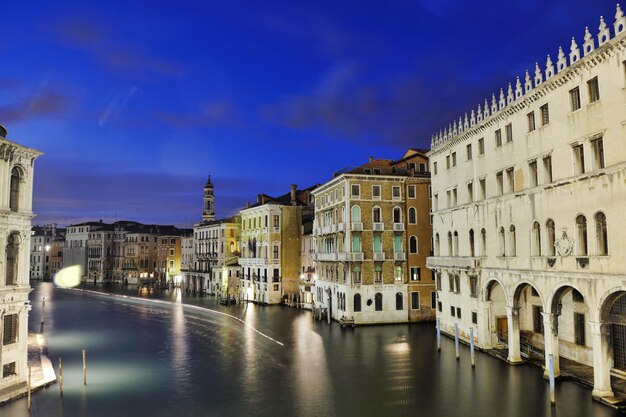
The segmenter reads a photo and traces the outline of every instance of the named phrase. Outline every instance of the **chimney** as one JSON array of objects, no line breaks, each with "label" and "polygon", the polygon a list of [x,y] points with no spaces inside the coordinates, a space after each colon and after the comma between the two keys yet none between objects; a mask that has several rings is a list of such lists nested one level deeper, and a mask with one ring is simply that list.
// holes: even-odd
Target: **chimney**
[{"label": "chimney", "polygon": [[246,208],[249,208],[250,207],[250,203],[248,200],[246,203]]},{"label": "chimney", "polygon": [[374,161],[374,157],[372,156],[369,157],[369,162],[373,162]]},{"label": "chimney", "polygon": [[296,184],[292,184],[290,185],[291,201],[291,205],[296,205],[296,194],[297,186]]}]

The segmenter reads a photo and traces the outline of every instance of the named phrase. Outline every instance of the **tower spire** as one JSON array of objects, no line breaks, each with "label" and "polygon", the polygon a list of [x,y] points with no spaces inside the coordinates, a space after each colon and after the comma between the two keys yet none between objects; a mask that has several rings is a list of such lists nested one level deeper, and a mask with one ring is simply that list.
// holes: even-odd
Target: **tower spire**
[{"label": "tower spire", "polygon": [[202,221],[211,221],[215,219],[214,194],[214,188],[212,183],[210,173],[206,183],[204,186],[203,204]]}]

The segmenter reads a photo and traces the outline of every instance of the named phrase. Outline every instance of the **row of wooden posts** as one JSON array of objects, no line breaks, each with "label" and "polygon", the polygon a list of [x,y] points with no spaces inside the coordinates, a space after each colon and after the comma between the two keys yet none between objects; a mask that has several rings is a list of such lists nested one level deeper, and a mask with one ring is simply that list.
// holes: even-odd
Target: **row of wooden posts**
[{"label": "row of wooden posts", "polygon": [[[31,393],[32,389],[31,376],[31,368],[29,365],[28,370],[28,399],[27,403],[28,411],[30,411],[31,407]],[[63,397],[63,376],[62,359],[60,356],[58,365],[59,369],[59,378],[60,396]],[[83,383],[86,387],[87,384],[86,379],[87,372],[86,355],[86,350],[84,349],[82,350],[83,368]]]},{"label": "row of wooden posts", "polygon": [[[554,358],[553,354],[548,354],[548,366],[550,394],[550,401],[553,406],[555,403],[555,386],[554,363]],[[475,368],[475,357],[474,334],[474,330],[471,326],[469,330],[471,367]],[[460,360],[460,353],[459,330],[458,323],[454,323],[455,350],[456,356],[456,360]],[[436,321],[437,349],[439,353],[441,350],[441,335],[440,320],[438,317]]]}]

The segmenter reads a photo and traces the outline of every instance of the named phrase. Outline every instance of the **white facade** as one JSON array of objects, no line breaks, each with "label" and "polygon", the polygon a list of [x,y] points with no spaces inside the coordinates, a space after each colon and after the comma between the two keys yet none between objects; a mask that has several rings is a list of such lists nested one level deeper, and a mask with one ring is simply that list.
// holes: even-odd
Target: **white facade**
[{"label": "white facade", "polygon": [[76,265],[80,265],[82,272],[82,279],[83,281],[87,280],[89,275],[87,257],[87,244],[90,232],[100,229],[101,227],[100,223],[96,222],[87,222],[68,226],[66,230],[66,236],[65,245],[63,249],[63,265],[66,267]]},{"label": "white facade", "polygon": [[626,302],[620,297],[626,293],[626,241],[620,232],[626,221],[626,20],[619,9],[611,31],[602,20],[600,31],[595,38],[587,31],[580,47],[573,41],[568,55],[561,51],[555,63],[548,58],[544,72],[536,66],[534,76],[529,75],[498,96],[432,139],[431,162],[434,221],[434,256],[428,259],[428,267],[438,272],[438,317],[443,331],[451,335],[457,325],[462,339],[469,340],[469,328],[474,328],[475,342],[482,348],[508,346],[508,360],[513,363],[534,352],[556,355],[555,371],[559,374],[559,356],[594,367],[594,397],[612,396],[610,372],[626,376],[626,360],[620,352],[626,344]]},{"label": "white facade", "polygon": [[28,295],[30,291],[29,280],[29,252],[31,241],[32,199],[34,162],[41,154],[40,152],[17,144],[6,139],[6,131],[0,125],[0,209],[2,216],[0,223],[0,237],[3,243],[0,247],[0,277],[0,342],[0,364],[1,368],[0,390],[24,383],[27,379],[27,349],[29,300]]}]

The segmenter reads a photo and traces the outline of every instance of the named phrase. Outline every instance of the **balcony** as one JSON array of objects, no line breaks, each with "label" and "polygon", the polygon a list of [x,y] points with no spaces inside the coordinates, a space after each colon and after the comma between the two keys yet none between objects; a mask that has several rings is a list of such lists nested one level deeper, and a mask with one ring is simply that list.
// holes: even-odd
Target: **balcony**
[{"label": "balcony", "polygon": [[405,226],[404,223],[393,223],[393,231],[396,232],[402,232],[405,230]]},{"label": "balcony", "polygon": [[426,262],[427,268],[433,269],[434,268],[448,268],[471,269],[476,269],[481,267],[481,259],[473,257],[449,256],[436,256],[434,257],[428,257]]},{"label": "balcony", "polygon": [[405,261],[406,259],[406,253],[404,252],[394,252],[394,261]]},{"label": "balcony", "polygon": [[351,225],[351,230],[354,231],[363,231],[363,223],[361,222],[352,222]]},{"label": "balcony", "polygon": [[340,261],[344,261],[348,260],[348,258],[349,254],[345,252],[341,252],[337,254],[337,260]]},{"label": "balcony", "polygon": [[337,224],[337,231],[342,232],[340,231],[345,231],[346,229],[346,224],[343,222],[341,222]]},{"label": "balcony", "polygon": [[385,253],[383,252],[373,252],[373,260],[376,261],[384,261],[385,259]]},{"label": "balcony", "polygon": [[337,259],[337,253],[315,253],[313,258],[317,261],[336,261]]},{"label": "balcony", "polygon": [[363,252],[353,252],[349,253],[346,253],[346,259],[349,261],[353,261],[358,262],[363,261],[364,257],[364,256]]},{"label": "balcony", "polygon": [[264,266],[268,264],[268,259],[264,258],[239,258],[239,264],[242,266],[250,267],[255,266]]},{"label": "balcony", "polygon": [[376,222],[374,223],[373,224],[373,231],[384,231],[384,223]]}]

